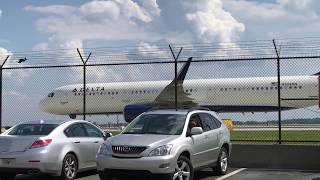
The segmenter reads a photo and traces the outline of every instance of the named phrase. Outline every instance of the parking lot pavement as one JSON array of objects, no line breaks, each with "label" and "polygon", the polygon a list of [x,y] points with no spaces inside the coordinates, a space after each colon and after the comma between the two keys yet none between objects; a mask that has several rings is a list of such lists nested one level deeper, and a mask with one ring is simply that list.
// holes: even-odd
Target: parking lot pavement
[{"label": "parking lot pavement", "polygon": [[[208,170],[197,172],[195,174],[194,180],[257,180],[255,179],[264,180],[271,180],[269,179],[276,180],[320,180],[320,172],[310,171],[288,170],[276,170],[258,169],[254,169],[238,168],[240,169],[231,168],[228,172],[228,174],[224,176],[218,176],[214,175],[212,171]],[[99,178],[95,171],[80,173],[77,180],[99,180]],[[36,176],[19,176],[15,179],[20,180],[44,180],[42,179],[51,180],[55,178],[49,178],[43,175],[38,175]],[[127,178],[115,178],[112,180],[124,180],[128,179],[133,180],[141,180],[141,177],[132,178],[131,176]],[[142,178],[148,180],[154,180],[154,178]]]},{"label": "parking lot pavement", "polygon": [[[194,180],[214,180],[220,177],[221,176],[217,176],[209,169],[204,170],[199,172],[196,172],[195,175]],[[54,180],[54,178],[51,178],[45,175],[36,175],[32,176],[26,175],[20,175],[16,177],[15,180],[44,180],[42,179],[50,180]],[[98,176],[95,171],[88,171],[90,172],[80,173],[79,174],[77,180],[100,180]],[[126,179],[135,180],[141,180],[141,177],[131,178],[133,177],[128,178],[124,177],[125,178],[113,178],[113,180],[128,180]],[[233,168],[229,169],[228,173],[231,173],[238,169],[234,169]],[[142,179],[146,179],[154,180],[154,176],[153,178],[148,178],[146,177]]]},{"label": "parking lot pavement", "polygon": [[255,179],[264,180],[271,180],[269,179],[276,180],[320,180],[320,169],[318,172],[314,171],[291,170],[278,170],[258,169],[247,169],[245,170],[240,172],[236,174],[225,179],[226,180],[257,180]]}]

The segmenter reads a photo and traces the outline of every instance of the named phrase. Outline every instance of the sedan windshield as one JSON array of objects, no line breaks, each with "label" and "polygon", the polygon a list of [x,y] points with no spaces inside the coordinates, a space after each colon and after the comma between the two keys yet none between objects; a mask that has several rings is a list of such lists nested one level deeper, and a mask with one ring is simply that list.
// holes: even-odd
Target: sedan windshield
[{"label": "sedan windshield", "polygon": [[9,132],[9,135],[28,136],[37,135],[47,135],[51,133],[58,125],[59,124],[21,124],[17,126],[14,129]]},{"label": "sedan windshield", "polygon": [[178,114],[145,114],[138,117],[131,123],[129,125],[123,132],[123,134],[155,134],[174,135],[179,135],[182,133],[183,129],[185,123],[186,115]]}]

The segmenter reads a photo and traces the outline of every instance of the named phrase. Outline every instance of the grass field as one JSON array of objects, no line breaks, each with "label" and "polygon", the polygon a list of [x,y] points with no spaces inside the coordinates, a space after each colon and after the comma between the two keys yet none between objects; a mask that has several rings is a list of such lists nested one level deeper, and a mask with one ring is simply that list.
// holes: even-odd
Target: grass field
[{"label": "grass field", "polygon": [[[266,141],[264,140],[271,141],[277,141],[278,139],[278,131],[231,131],[231,140],[249,140]],[[320,141],[320,131],[282,131],[282,140],[287,141]]]}]

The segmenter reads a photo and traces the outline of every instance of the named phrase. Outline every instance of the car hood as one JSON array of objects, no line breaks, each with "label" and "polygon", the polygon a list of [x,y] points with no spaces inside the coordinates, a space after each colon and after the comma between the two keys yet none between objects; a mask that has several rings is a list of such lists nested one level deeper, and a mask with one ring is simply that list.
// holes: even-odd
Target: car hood
[{"label": "car hood", "polygon": [[113,145],[117,145],[136,146],[153,146],[159,144],[161,145],[166,144],[180,137],[179,135],[162,135],[142,134],[121,134],[116,136],[115,136],[107,140],[107,143]]}]

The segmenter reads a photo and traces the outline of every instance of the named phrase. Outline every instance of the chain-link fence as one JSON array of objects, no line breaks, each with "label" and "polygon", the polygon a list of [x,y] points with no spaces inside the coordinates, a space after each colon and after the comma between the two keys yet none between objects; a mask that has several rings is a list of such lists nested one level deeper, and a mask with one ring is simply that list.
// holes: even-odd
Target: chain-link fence
[{"label": "chain-link fence", "polygon": [[107,47],[57,50],[53,51],[42,51],[14,52],[2,58],[1,75],[1,108],[0,123],[1,127],[11,126],[17,123],[37,119],[56,119],[77,118],[91,121],[110,131],[117,130],[126,125],[130,118],[153,107],[186,108],[197,106],[208,108],[216,112],[224,119],[231,119],[233,125],[230,129],[232,141],[271,142],[320,142],[319,93],[320,38],[305,38],[303,39],[286,39],[214,44],[174,44],[168,45],[162,44],[152,45],[143,43],[136,47],[123,47],[111,48]]}]

